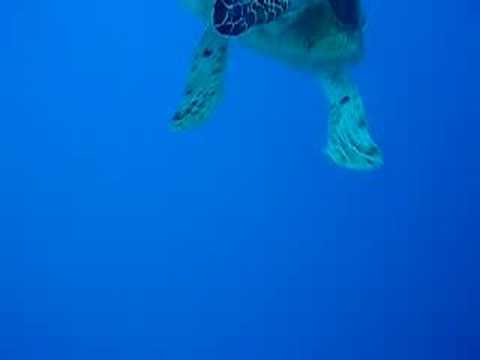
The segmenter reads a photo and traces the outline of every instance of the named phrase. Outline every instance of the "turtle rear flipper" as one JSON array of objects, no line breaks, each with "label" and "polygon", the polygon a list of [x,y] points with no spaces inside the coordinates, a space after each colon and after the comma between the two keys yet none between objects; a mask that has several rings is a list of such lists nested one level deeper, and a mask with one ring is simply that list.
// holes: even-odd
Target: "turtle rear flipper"
[{"label": "turtle rear flipper", "polygon": [[334,162],[346,168],[362,170],[374,169],[380,167],[383,163],[383,157],[379,148],[372,139],[368,129],[365,110],[362,99],[353,83],[341,72],[330,72],[332,73],[322,74],[321,78],[330,106],[328,141],[326,152]]},{"label": "turtle rear flipper", "polygon": [[220,36],[209,27],[207,27],[195,51],[182,102],[173,117],[172,127],[176,130],[182,130],[191,128],[200,124],[210,116],[220,101],[223,95],[224,79],[228,55],[228,40]]}]

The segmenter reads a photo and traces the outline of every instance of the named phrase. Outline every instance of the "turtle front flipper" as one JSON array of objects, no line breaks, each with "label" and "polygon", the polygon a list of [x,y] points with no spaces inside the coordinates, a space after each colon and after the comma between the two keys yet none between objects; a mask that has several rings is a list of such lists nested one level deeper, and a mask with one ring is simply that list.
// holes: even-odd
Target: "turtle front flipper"
[{"label": "turtle front flipper", "polygon": [[225,36],[237,36],[245,32],[252,27],[256,25],[266,24],[275,20],[282,15],[287,12],[290,0],[215,0],[212,13],[212,21],[215,28],[219,33]]},{"label": "turtle front flipper", "polygon": [[228,40],[220,36],[209,27],[207,27],[195,51],[183,98],[178,110],[174,113],[172,127],[176,130],[183,130],[192,128],[204,122],[212,113],[221,100],[223,95],[224,80],[228,54]]},{"label": "turtle front flipper", "polygon": [[379,148],[372,139],[369,131],[363,101],[355,85],[346,76],[342,71],[331,71],[333,72],[323,73],[321,77],[322,83],[330,105],[328,142],[326,152],[334,162],[341,166],[352,169],[363,170],[374,169],[380,167],[383,163],[383,157]]}]

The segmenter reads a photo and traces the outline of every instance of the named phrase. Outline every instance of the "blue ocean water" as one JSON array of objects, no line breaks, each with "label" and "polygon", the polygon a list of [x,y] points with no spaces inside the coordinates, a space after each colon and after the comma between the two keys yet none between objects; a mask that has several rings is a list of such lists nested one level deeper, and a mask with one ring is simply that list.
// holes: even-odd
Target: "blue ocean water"
[{"label": "blue ocean water", "polygon": [[366,59],[352,71],[365,100],[372,132],[385,154],[385,167],[375,172],[353,172],[336,167],[321,153],[326,141],[327,105],[314,78],[235,44],[232,48],[225,100],[209,123],[194,131],[182,134],[169,132],[168,123],[180,99],[194,46],[201,35],[202,25],[174,1],[96,1],[16,0],[3,3],[0,27],[0,359],[181,359],[403,359],[479,359],[480,355],[478,240],[480,165],[478,157],[479,112],[478,95],[480,48],[478,18],[480,7],[475,1],[367,1]]}]

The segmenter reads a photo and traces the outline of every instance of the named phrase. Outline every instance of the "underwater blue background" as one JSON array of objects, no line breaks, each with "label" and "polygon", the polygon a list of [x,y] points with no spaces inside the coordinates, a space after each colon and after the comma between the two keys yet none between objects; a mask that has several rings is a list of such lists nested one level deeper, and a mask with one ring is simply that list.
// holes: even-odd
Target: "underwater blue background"
[{"label": "underwater blue background", "polygon": [[228,71],[226,99],[210,121],[195,131],[173,134],[167,127],[183,90],[192,51],[203,30],[199,21],[173,1],[99,1],[15,0],[1,3],[0,39],[0,359],[406,359],[480,359],[479,286],[479,152],[480,114],[478,102],[480,48],[478,18],[480,7],[475,1],[367,1],[366,59],[352,71],[365,100],[373,135],[386,155],[383,169],[364,173],[337,168],[322,153],[326,140],[327,106],[315,78],[234,43]]}]

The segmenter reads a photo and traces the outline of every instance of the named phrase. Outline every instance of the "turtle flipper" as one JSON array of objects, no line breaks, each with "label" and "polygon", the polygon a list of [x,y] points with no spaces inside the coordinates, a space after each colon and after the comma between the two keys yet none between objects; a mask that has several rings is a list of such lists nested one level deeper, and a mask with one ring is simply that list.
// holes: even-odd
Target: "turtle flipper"
[{"label": "turtle flipper", "polygon": [[174,113],[172,127],[176,130],[182,130],[191,128],[200,124],[210,116],[220,101],[223,95],[224,78],[228,55],[228,40],[220,36],[209,27],[207,27],[195,51],[183,98],[178,110]]},{"label": "turtle flipper", "polygon": [[290,0],[215,0],[212,15],[212,21],[215,28],[219,33],[225,36],[237,36],[243,33],[255,25],[267,24],[275,20],[288,10]]},{"label": "turtle flipper", "polygon": [[383,157],[379,148],[372,139],[369,131],[364,107],[362,99],[353,83],[341,72],[333,72],[322,75],[322,80],[324,87],[330,106],[328,142],[326,152],[334,162],[341,166],[353,169],[366,170],[377,168],[383,164]]}]

